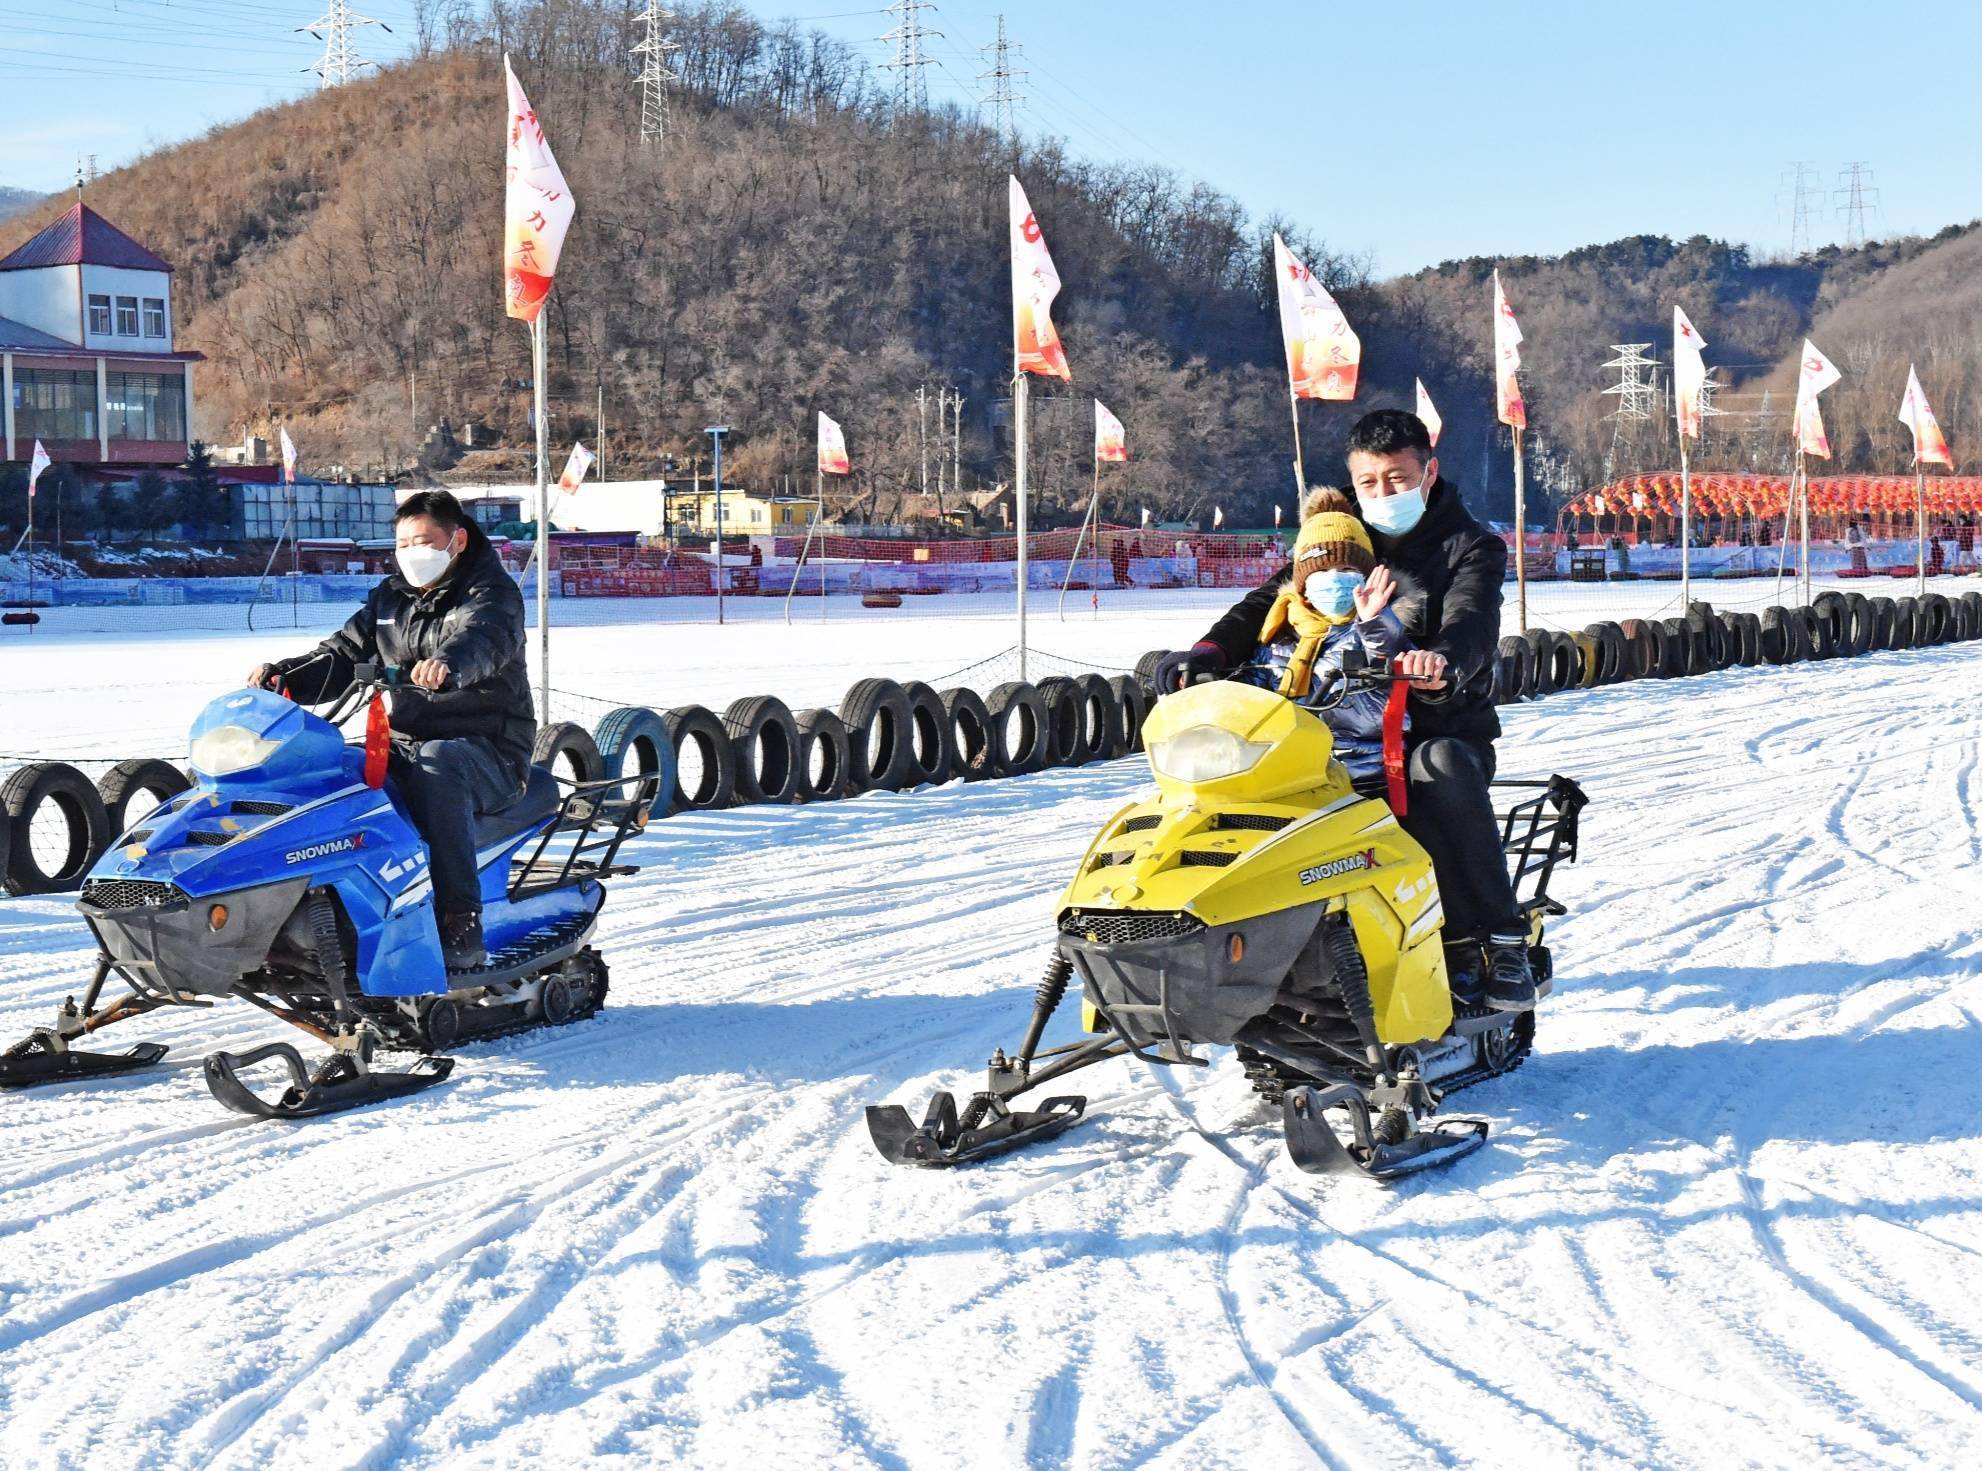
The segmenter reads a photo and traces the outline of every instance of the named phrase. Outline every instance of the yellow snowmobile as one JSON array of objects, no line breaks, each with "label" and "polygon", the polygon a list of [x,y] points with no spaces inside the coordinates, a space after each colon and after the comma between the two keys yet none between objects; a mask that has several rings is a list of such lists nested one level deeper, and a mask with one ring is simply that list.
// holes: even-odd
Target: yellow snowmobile
[{"label": "yellow snowmobile", "polygon": [[[1124,1054],[1157,1064],[1204,1066],[1203,1046],[1234,1044],[1257,1091],[1282,1107],[1287,1150],[1304,1172],[1347,1171],[1385,1180],[1450,1163],[1484,1144],[1485,1121],[1432,1118],[1445,1094],[1516,1068],[1531,1050],[1535,1015],[1455,1002],[1448,985],[1438,888],[1426,851],[1402,829],[1387,799],[1358,791],[1334,755],[1330,730],[1315,714],[1269,690],[1216,681],[1160,699],[1143,733],[1158,792],[1111,817],[1085,854],[1058,908],[1059,938],[1017,1055],[992,1057],[986,1086],[960,1111],[950,1093],[937,1093],[919,1126],[899,1104],[867,1108],[873,1142],[894,1163],[941,1167],[989,1157],[1057,1134],[1083,1116],[1084,1097],[1052,1096],[1034,1109],[1013,1109],[1014,1098],[1082,1068]],[[1545,782],[1495,783],[1534,791],[1500,815],[1540,995],[1552,988],[1543,920],[1566,911],[1546,894],[1556,863],[1575,858],[1578,813],[1587,800],[1573,781],[1557,775]],[[1077,969],[1082,982],[1085,1039],[1041,1051],[1038,1046]],[[1386,723],[1386,766],[1401,774],[1402,678],[1353,668],[1333,688],[1386,684],[1397,719]]]}]

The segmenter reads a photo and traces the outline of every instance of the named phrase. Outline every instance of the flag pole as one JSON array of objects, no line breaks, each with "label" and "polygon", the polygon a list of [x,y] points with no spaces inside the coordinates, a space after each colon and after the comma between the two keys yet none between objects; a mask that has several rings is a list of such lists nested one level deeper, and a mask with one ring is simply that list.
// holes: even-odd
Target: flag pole
[{"label": "flag pole", "polygon": [[536,608],[540,650],[539,725],[546,728],[551,722],[551,682],[550,659],[547,397],[546,378],[547,343],[542,310],[531,321],[536,440],[537,517],[535,551],[537,566]]},{"label": "flag pole", "polygon": [[1779,557],[1775,591],[1776,603],[1781,604],[1781,588],[1787,565],[1787,553],[1790,540],[1792,519],[1797,501],[1798,484],[1802,471],[1802,456],[1799,450],[1785,504],[1783,527],[1779,542]]},{"label": "flag pole", "polygon": [[1807,468],[1803,463],[1803,455],[1800,449],[1798,455],[1801,484],[1800,501],[1800,579],[1802,587],[1802,603],[1807,607],[1810,602],[1810,537],[1808,481]]},{"label": "flag pole", "polygon": [[1296,507],[1307,494],[1301,433],[1298,410],[1298,396],[1290,380],[1289,391],[1295,450],[1293,465],[1296,481]]},{"label": "flag pole", "polygon": [[[1919,546],[1919,574],[1915,579],[1915,586],[1921,597],[1927,597],[1927,466],[1921,463],[1921,456],[1916,453],[1913,457],[1913,534]],[[27,515],[35,515],[31,508]]]},{"label": "flag pole", "polygon": [[1028,474],[1027,470],[1028,422],[1027,408],[1028,386],[1025,372],[1015,363],[1014,412],[1016,458],[1015,469],[1015,489],[1017,532],[1016,567],[1016,592],[1018,673],[1020,683],[1027,680],[1027,642],[1026,609],[1028,558],[1027,543],[1028,521]]},{"label": "flag pole", "polygon": [[1679,451],[1682,476],[1680,563],[1682,590],[1681,605],[1683,610],[1691,607],[1690,586],[1690,474],[1685,435],[1682,427],[1679,437]]},{"label": "flag pole", "polygon": [[1515,533],[1514,546],[1517,583],[1519,630],[1524,636],[1528,629],[1527,602],[1527,584],[1525,568],[1525,491],[1522,446],[1522,425],[1513,425],[1513,431]]},{"label": "flag pole", "polygon": [[1099,454],[1097,445],[1093,466],[1093,488],[1087,514],[1083,518],[1065,575],[1058,605],[1058,614],[1060,621],[1064,622],[1064,603],[1074,569],[1090,523],[1098,509]]}]

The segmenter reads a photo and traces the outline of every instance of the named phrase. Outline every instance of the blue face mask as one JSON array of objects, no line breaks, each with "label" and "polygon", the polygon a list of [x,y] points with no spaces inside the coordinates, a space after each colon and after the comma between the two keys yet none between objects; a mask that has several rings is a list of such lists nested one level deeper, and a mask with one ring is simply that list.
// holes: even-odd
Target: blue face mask
[{"label": "blue face mask", "polygon": [[1358,505],[1363,520],[1370,528],[1386,535],[1397,536],[1408,532],[1420,521],[1425,511],[1429,472],[1427,465],[1425,475],[1417,488],[1387,496],[1371,498],[1358,494]]},{"label": "blue face mask", "polygon": [[1349,569],[1326,569],[1309,574],[1303,584],[1303,595],[1311,607],[1326,617],[1341,620],[1354,610],[1354,594],[1366,582],[1362,573]]}]

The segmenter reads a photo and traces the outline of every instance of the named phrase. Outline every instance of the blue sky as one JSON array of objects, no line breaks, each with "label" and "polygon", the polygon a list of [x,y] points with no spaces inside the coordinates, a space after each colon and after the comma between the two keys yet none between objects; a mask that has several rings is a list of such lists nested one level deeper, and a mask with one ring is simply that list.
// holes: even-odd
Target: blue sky
[{"label": "blue sky", "polygon": [[[1906,7],[1906,24],[1863,4],[1773,0],[1648,5],[1405,0],[1339,6],[1276,0],[1184,4],[1173,0],[947,0],[923,19],[940,32],[928,78],[932,100],[974,100],[999,11],[1028,71],[1021,126],[1059,135],[1088,157],[1161,162],[1231,193],[1257,214],[1277,209],[1387,274],[1466,254],[1545,253],[1637,232],[1716,235],[1777,252],[1789,243],[1780,176],[1791,159],[1817,164],[1824,206],[1816,239],[1842,238],[1829,196],[1846,161],[1869,161],[1880,196],[1871,234],[1926,232],[1982,214],[1982,108],[1957,68],[1982,52],[1982,6],[1922,3]],[[294,30],[322,13],[324,0],[0,0],[0,184],[56,189],[69,182],[77,153],[95,153],[105,167],[311,88],[320,44]],[[875,0],[817,0],[755,11],[797,17],[885,59],[877,37],[893,23]],[[356,7],[395,28],[359,34],[364,54],[387,59],[411,48],[412,0],[364,0]]]}]

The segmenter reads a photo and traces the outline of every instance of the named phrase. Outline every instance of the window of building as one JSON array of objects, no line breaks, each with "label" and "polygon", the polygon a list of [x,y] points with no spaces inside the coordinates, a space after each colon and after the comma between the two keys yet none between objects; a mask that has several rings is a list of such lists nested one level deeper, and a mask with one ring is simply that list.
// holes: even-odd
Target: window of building
[{"label": "window of building", "polygon": [[18,440],[94,441],[97,437],[96,379],[93,371],[23,367],[17,362],[14,375],[15,434]]},{"label": "window of building", "polygon": [[181,441],[185,440],[185,387],[183,375],[112,371],[106,375],[107,396],[104,410],[109,437],[116,440]]},{"label": "window of building", "polygon": [[110,335],[112,331],[111,296],[93,294],[88,297],[88,330],[92,335]]},{"label": "window of building", "polygon": [[135,337],[139,335],[139,315],[138,298],[134,297],[118,296],[116,300],[116,335]]},{"label": "window of building", "polygon": [[166,304],[163,299],[147,298],[143,302],[144,324],[144,335],[149,338],[166,338]]}]

